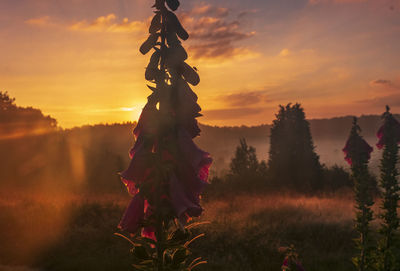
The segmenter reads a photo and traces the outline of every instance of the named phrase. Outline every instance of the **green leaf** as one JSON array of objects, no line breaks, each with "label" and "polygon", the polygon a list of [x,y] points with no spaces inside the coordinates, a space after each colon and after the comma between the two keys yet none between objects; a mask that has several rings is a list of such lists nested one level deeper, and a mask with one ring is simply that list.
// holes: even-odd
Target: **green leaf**
[{"label": "green leaf", "polygon": [[191,270],[196,267],[202,264],[207,264],[207,261],[202,261],[198,262],[195,264],[189,267],[189,270]]},{"label": "green leaf", "polygon": [[200,82],[200,78],[198,74],[191,66],[184,62],[183,62],[180,68],[183,76],[186,81],[192,85],[195,86]]},{"label": "green leaf", "polygon": [[180,4],[181,3],[177,0],[166,0],[166,2],[168,6],[171,10],[176,11],[178,8]]},{"label": "green leaf", "polygon": [[203,225],[212,223],[209,221],[203,221],[201,222],[195,222],[190,224],[186,226],[185,225],[185,229],[189,230],[189,229]]},{"label": "green leaf", "polygon": [[170,265],[172,262],[172,258],[170,254],[169,254],[167,250],[165,252],[164,250],[163,256],[164,262],[166,265]]},{"label": "green leaf", "polygon": [[157,11],[151,22],[149,29],[149,33],[155,33],[161,29],[161,13]]},{"label": "green leaf", "polygon": [[167,14],[167,20],[168,22],[167,29],[168,27],[167,31],[174,32],[183,40],[187,40],[189,37],[189,35],[185,29],[184,29],[176,15],[172,12],[171,11],[167,11],[166,16]]},{"label": "green leaf", "polygon": [[188,255],[189,254],[187,249],[183,248],[180,248],[175,251],[172,256],[172,265],[174,266],[178,266],[183,263],[186,259]]},{"label": "green leaf", "polygon": [[158,89],[155,87],[153,87],[149,85],[147,85],[148,88],[154,92],[156,92]]},{"label": "green leaf", "polygon": [[132,244],[133,246],[137,246],[137,244],[136,244],[129,238],[119,233],[114,233],[114,235],[118,236],[126,240]]},{"label": "green leaf", "polygon": [[153,48],[155,46],[157,41],[159,37],[159,34],[155,33],[154,34],[150,34],[146,41],[142,44],[140,48],[140,52],[144,55],[148,53],[152,47]]},{"label": "green leaf", "polygon": [[188,247],[191,243],[197,239],[202,237],[206,235],[203,233],[201,234],[200,234],[195,237],[189,241],[188,241],[183,245],[186,247]]}]

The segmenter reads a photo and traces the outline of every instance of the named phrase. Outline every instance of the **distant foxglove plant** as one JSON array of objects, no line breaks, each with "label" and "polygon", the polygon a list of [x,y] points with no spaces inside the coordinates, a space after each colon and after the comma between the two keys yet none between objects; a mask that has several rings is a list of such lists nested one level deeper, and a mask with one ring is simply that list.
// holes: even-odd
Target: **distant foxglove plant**
[{"label": "distant foxglove plant", "polygon": [[154,50],[145,71],[145,78],[156,86],[147,85],[152,92],[144,108],[134,131],[136,142],[130,153],[131,161],[129,167],[119,175],[133,197],[119,225],[120,229],[131,234],[130,238],[118,233],[133,245],[132,251],[135,259],[134,267],[139,270],[189,270],[204,262],[199,257],[189,263],[190,251],[188,247],[191,242],[201,236],[192,237],[189,229],[198,224],[188,224],[191,218],[200,216],[203,210],[200,204],[200,196],[207,183],[209,168],[212,162],[210,155],[197,147],[192,139],[201,133],[196,118],[200,116],[201,109],[197,102],[197,96],[188,84],[197,85],[200,80],[196,70],[185,62],[188,56],[180,41],[188,39],[189,35],[173,12],[179,8],[179,0],[156,0],[154,5],[155,13],[149,28],[149,36],[139,48],[142,55]]},{"label": "distant foxglove plant", "polygon": [[400,188],[398,182],[398,178],[399,173],[397,168],[400,139],[400,124],[390,112],[390,109],[387,105],[386,112],[382,115],[383,123],[377,133],[378,140],[377,147],[384,150],[383,152],[380,164],[380,180],[379,184],[382,191],[382,202],[380,208],[382,212],[380,216],[383,221],[379,230],[380,234],[380,239],[378,244],[377,263],[377,270],[382,271],[389,271],[400,270],[400,253],[398,250],[400,244],[398,235],[399,219],[397,211],[399,199]]},{"label": "distant foxglove plant", "polygon": [[305,271],[305,270],[299,259],[298,253],[297,253],[295,248],[293,244],[288,247],[281,247],[279,248],[279,252],[286,254],[281,267],[282,271]]},{"label": "distant foxglove plant", "polygon": [[356,247],[358,250],[358,254],[353,258],[353,262],[358,271],[362,271],[371,270],[373,263],[372,253],[374,249],[371,237],[370,223],[373,218],[373,212],[371,208],[374,203],[373,198],[374,184],[371,179],[368,169],[368,163],[373,149],[363,138],[360,134],[361,130],[357,122],[357,118],[354,118],[353,123],[349,137],[343,150],[345,154],[345,159],[349,164],[351,166],[352,178],[354,182],[354,188],[356,205],[355,206],[357,210],[356,212],[355,227],[359,235],[356,240]]}]

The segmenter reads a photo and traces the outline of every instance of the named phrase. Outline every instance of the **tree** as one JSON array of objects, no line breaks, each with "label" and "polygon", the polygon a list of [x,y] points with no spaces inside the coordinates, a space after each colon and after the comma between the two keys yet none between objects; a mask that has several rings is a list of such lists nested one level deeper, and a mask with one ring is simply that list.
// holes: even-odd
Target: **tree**
[{"label": "tree", "polygon": [[378,247],[379,251],[377,264],[378,270],[386,271],[399,270],[400,266],[400,261],[396,255],[396,248],[398,248],[398,233],[396,233],[399,227],[399,218],[397,212],[399,197],[399,193],[400,189],[397,178],[399,174],[396,167],[399,159],[398,155],[400,139],[400,124],[390,112],[390,109],[387,105],[386,112],[382,115],[383,123],[377,134],[379,141],[376,146],[380,149],[384,148],[380,164],[380,171],[381,171],[379,184],[382,190],[382,195],[383,199],[380,207],[382,211],[381,217],[382,221],[381,227],[379,231],[381,236]]},{"label": "tree", "polygon": [[32,134],[45,131],[54,131],[57,127],[57,120],[49,116],[44,116],[41,110],[30,107],[23,107],[17,106],[15,102],[15,98],[11,98],[7,92],[0,92],[0,134],[5,137],[12,135],[16,133]]},{"label": "tree", "polygon": [[328,191],[334,191],[343,188],[348,188],[352,187],[352,182],[350,176],[350,175],[343,167],[336,165],[331,166],[333,167],[326,168],[328,167],[323,167],[323,174],[324,188]]},{"label": "tree", "polygon": [[373,262],[372,256],[373,246],[372,240],[370,234],[370,223],[373,218],[373,212],[371,207],[374,203],[373,199],[374,183],[373,183],[368,170],[368,163],[370,158],[370,154],[373,150],[363,138],[360,134],[361,130],[357,122],[357,118],[354,118],[352,128],[349,137],[343,150],[345,154],[345,160],[350,164],[352,174],[351,176],[354,182],[354,189],[356,205],[356,212],[355,227],[360,236],[355,240],[357,249],[360,252],[352,259],[358,271],[362,271],[371,270]]},{"label": "tree", "polygon": [[267,169],[266,163],[263,161],[259,162],[256,153],[256,149],[252,146],[248,146],[245,138],[241,138],[240,141],[239,146],[236,147],[235,155],[232,159],[230,164],[230,168],[229,177],[235,181],[239,183],[246,184],[251,186],[256,182],[264,179],[266,175]]},{"label": "tree", "polygon": [[15,104],[15,98],[10,98],[8,92],[1,92],[0,90],[0,111],[4,112],[4,111],[12,109],[16,109],[17,107]]},{"label": "tree", "polygon": [[230,165],[230,170],[231,174],[239,176],[242,175],[248,175],[252,173],[256,173],[260,171],[265,166],[265,162],[263,161],[260,163],[258,160],[256,153],[256,149],[252,146],[248,146],[245,138],[241,138],[239,146],[237,146],[234,158],[232,158]]},{"label": "tree", "polygon": [[280,105],[280,109],[275,119],[271,128],[270,146],[268,166],[270,174],[275,181],[295,189],[305,191],[310,191],[321,187],[322,170],[322,166],[319,161],[319,156],[316,154],[310,130],[309,123],[305,118],[305,114],[301,105],[297,103],[293,105],[289,103],[285,106]]}]

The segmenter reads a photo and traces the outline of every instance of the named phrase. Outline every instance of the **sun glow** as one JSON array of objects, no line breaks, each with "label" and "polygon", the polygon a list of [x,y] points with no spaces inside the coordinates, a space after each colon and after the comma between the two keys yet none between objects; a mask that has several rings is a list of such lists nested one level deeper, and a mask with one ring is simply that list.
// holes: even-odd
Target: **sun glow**
[{"label": "sun glow", "polygon": [[134,111],[136,108],[137,107],[121,107],[121,111],[125,111],[130,112]]},{"label": "sun glow", "polygon": [[[236,1],[217,4],[209,1],[185,5],[182,9],[183,22],[191,37],[184,45],[191,57],[187,62],[198,68],[202,82],[192,89],[198,94],[203,108],[204,117],[199,121],[213,125],[254,125],[271,122],[279,104],[291,102],[301,102],[306,108],[309,118],[331,117],[349,114],[378,114],[386,103],[392,106],[393,111],[400,108],[393,102],[399,99],[400,76],[397,66],[399,59],[398,48],[400,28],[393,27],[399,23],[398,8],[385,6],[384,1],[333,0],[310,1],[300,9],[293,7],[289,12],[278,1],[270,7],[267,1],[258,3],[257,10],[249,9],[244,4],[242,14],[231,7],[236,5],[240,7],[244,3]],[[148,93],[143,76],[149,55],[143,57],[137,50],[145,39],[151,13],[144,12],[148,6],[143,0],[132,1],[135,8],[119,10],[119,1],[110,0],[101,5],[93,4],[93,0],[86,0],[84,6],[72,3],[39,5],[30,0],[23,9],[11,0],[1,4],[0,15],[8,24],[0,30],[0,43],[2,47],[0,54],[0,90],[9,92],[20,106],[32,106],[57,119],[59,125],[64,128],[88,124],[121,122],[138,120],[142,104],[137,105],[136,100],[144,104]],[[232,105],[231,97],[245,97],[248,92],[251,100],[255,92],[265,97],[252,103]],[[268,10],[277,15],[277,22],[269,16],[262,16]],[[61,14],[60,9],[69,10],[68,14]],[[381,65],[367,65],[366,61]],[[337,20],[339,13],[342,20]]]}]

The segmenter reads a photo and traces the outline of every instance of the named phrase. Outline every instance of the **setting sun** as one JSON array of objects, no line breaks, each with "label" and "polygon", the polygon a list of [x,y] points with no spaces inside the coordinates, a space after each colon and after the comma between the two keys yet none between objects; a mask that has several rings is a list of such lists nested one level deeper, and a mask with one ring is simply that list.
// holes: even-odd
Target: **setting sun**
[{"label": "setting sun", "polygon": [[[399,41],[399,1],[393,0],[377,1],[312,1],[302,0],[291,4],[287,1],[254,1],[245,4],[240,1],[224,1],[212,2],[183,1],[179,13],[191,37],[186,45],[191,65],[198,67],[202,82],[195,89],[199,96],[204,113],[199,122],[215,125],[252,125],[272,122],[277,105],[291,102],[300,102],[306,106],[309,118],[321,118],[353,114],[377,114],[386,103],[392,104],[394,110],[398,110],[400,79],[398,64],[400,60],[397,45]],[[1,1],[0,8],[3,26],[0,30],[1,58],[0,88],[17,98],[19,104],[39,108],[57,119],[62,128],[86,124],[136,121],[138,114],[128,115],[125,108],[138,108],[144,105],[148,92],[143,76],[147,57],[140,56],[138,49],[144,39],[152,14],[146,1],[110,1],[100,4],[96,0],[55,3],[51,1],[33,1],[25,0],[21,2]]]}]

